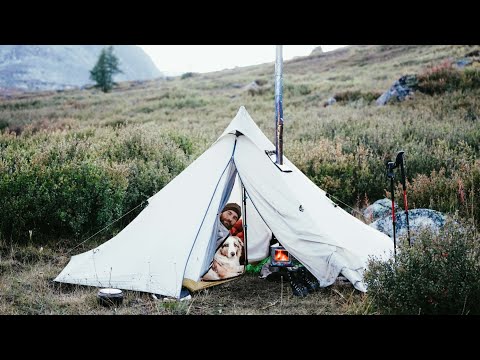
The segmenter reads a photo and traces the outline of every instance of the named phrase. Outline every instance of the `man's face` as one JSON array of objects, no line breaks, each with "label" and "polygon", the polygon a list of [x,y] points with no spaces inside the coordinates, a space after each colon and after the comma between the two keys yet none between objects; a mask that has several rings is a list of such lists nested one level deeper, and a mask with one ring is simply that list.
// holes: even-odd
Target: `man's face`
[{"label": "man's face", "polygon": [[231,210],[227,210],[223,212],[222,212],[220,216],[220,220],[225,227],[230,230],[233,226],[238,220],[238,216],[236,212]]}]

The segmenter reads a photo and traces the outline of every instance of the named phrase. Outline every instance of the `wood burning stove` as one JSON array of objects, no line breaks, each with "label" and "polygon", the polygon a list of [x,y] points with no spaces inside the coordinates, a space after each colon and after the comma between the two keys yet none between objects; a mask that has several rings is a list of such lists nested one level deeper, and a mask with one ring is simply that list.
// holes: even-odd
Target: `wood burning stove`
[{"label": "wood burning stove", "polygon": [[293,260],[290,254],[283,246],[279,245],[272,245],[270,248],[271,262],[271,266],[282,267],[289,267],[293,266]]}]

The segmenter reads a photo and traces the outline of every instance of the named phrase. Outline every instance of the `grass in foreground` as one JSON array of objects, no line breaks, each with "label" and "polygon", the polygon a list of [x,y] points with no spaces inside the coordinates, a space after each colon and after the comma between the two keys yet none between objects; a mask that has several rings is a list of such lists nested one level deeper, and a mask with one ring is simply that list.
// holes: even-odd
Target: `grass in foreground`
[{"label": "grass in foreground", "polygon": [[124,302],[117,308],[106,308],[97,303],[98,288],[57,283],[52,281],[60,272],[70,258],[48,249],[41,250],[33,247],[23,248],[8,248],[4,246],[1,249],[0,270],[0,314],[7,315],[111,315],[115,314],[132,315],[327,315],[360,314],[368,313],[365,295],[357,291],[349,284],[345,285],[338,283],[303,298],[293,296],[289,283],[285,281],[271,282],[259,279],[257,275],[247,274],[237,280],[192,294],[192,300],[181,302],[166,302],[153,299],[150,294],[124,290]]}]

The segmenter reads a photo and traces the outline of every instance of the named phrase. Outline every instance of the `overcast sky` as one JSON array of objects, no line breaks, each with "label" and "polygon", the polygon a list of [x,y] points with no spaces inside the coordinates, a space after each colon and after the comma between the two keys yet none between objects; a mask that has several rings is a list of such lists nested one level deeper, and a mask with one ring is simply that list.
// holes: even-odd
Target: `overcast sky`
[{"label": "overcast sky", "polygon": [[[147,53],[160,71],[167,75],[179,75],[186,72],[196,72],[200,73],[231,69],[237,66],[240,67],[261,64],[275,61],[276,53],[276,45],[138,45]],[[323,51],[329,51],[346,45],[283,45],[283,60],[289,60],[296,56],[308,56],[315,47],[322,46]]]}]

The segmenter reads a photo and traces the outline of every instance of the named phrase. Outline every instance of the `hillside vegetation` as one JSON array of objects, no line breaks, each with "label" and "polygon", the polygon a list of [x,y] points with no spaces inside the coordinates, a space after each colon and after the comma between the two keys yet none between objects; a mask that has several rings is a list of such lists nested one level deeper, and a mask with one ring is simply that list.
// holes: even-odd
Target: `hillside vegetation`
[{"label": "hillside vegetation", "polygon": [[[0,233],[3,260],[12,253],[12,246],[37,249],[44,245],[63,253],[52,264],[43,254],[34,258],[47,261],[51,278],[65,265],[68,258],[62,251],[72,248],[131,210],[129,214],[74,251],[81,252],[111,237],[139,213],[146,199],[161,189],[212,144],[243,105],[263,132],[274,142],[274,56],[272,52],[272,63],[204,74],[189,73],[179,77],[143,82],[124,82],[107,95],[94,89],[58,92],[26,93],[0,98]],[[478,227],[480,216],[480,69],[475,64],[463,69],[456,68],[453,62],[479,50],[480,46],[434,45],[369,45],[343,48],[335,51],[298,58],[284,63],[284,154],[320,187],[347,205],[359,209],[386,196],[389,185],[385,177],[385,160],[394,160],[397,151],[405,150],[409,208],[429,208],[473,220]],[[405,101],[376,106],[374,100],[405,74],[418,74],[423,90]],[[6,277],[18,264],[18,257],[10,255],[11,262],[1,268]],[[333,96],[342,100],[331,106],[324,107],[325,100]],[[3,311],[9,313],[21,312],[17,307],[3,304]],[[400,184],[395,195],[403,208]],[[255,80],[257,87],[247,87]]]}]

